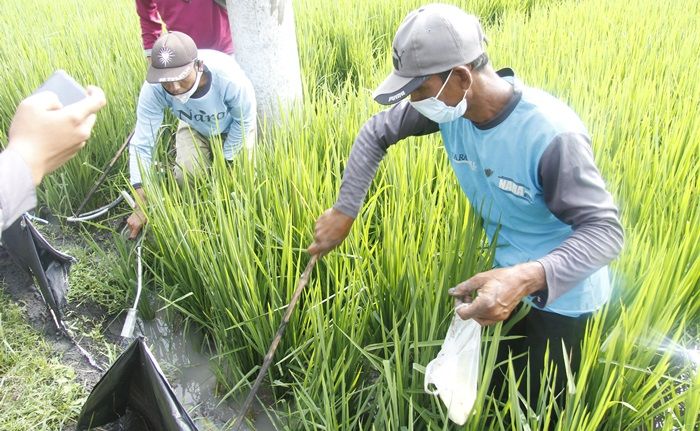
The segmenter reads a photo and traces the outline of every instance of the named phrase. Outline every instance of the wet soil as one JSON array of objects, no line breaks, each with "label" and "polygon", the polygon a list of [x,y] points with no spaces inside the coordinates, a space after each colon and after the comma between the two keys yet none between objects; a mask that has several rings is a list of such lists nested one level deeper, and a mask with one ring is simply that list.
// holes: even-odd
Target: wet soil
[{"label": "wet soil", "polygon": [[[93,367],[72,341],[57,328],[38,290],[34,285],[32,278],[13,262],[5,250],[0,245],[0,282],[4,287],[4,293],[24,309],[27,321],[35,331],[41,334],[57,356],[61,358],[62,363],[74,369],[76,373],[76,380],[89,391],[98,382],[102,375],[102,371]],[[83,322],[99,322],[103,320],[105,314],[99,307],[88,304],[83,304],[77,307],[69,304],[65,310],[68,327],[74,332],[76,328],[71,326],[71,316],[78,315],[88,317]],[[75,339],[94,359],[101,368],[107,369],[109,365],[104,354],[105,344],[98,343],[88,337],[77,335]],[[80,332],[87,332],[93,328],[83,327]],[[107,341],[113,343],[119,341],[108,337]],[[72,431],[72,426],[65,429]]]},{"label": "wet soil", "polygon": [[[93,358],[99,369],[90,364],[85,354],[63,333],[57,329],[38,290],[34,285],[32,278],[14,263],[0,244],[0,284],[8,296],[25,310],[27,322],[44,337],[62,363],[74,369],[76,373],[76,380],[89,393],[110,365],[109,349],[118,354],[125,349],[130,341],[119,336],[126,313],[110,315],[101,307],[88,301],[77,304],[68,303],[65,313],[64,320],[77,343]],[[195,330],[173,321],[173,317],[158,314],[154,321],[137,320],[135,335],[143,335],[180,401],[201,430],[220,430],[237,413],[236,404],[228,401],[220,402],[216,380],[208,359],[215,354],[202,347],[202,336]],[[64,232],[57,226],[43,227],[51,232],[50,243],[59,250],[82,245],[79,236]],[[274,430],[274,426],[261,411],[256,411],[255,429]],[[108,235],[94,239],[99,242],[111,241]],[[100,334],[97,341],[86,334]],[[67,426],[66,430],[73,431],[75,426]]]}]

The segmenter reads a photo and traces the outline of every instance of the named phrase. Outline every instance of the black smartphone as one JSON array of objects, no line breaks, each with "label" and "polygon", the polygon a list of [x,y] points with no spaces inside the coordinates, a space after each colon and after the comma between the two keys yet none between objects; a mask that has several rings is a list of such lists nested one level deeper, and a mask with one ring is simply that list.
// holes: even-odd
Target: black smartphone
[{"label": "black smartphone", "polygon": [[35,94],[42,91],[51,91],[57,95],[62,105],[65,106],[78,102],[87,96],[86,90],[69,75],[64,70],[57,70],[33,93]]}]

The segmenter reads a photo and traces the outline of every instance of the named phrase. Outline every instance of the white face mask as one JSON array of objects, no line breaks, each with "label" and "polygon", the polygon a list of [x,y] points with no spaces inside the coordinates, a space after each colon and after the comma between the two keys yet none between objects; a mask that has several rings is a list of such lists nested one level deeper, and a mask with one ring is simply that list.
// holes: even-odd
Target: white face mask
[{"label": "white face mask", "polygon": [[451,122],[464,115],[467,109],[466,90],[462,100],[455,106],[449,106],[439,99],[438,98],[446,85],[451,75],[452,71],[450,73],[440,89],[436,95],[436,96],[428,98],[416,102],[408,101],[422,115],[439,124]]},{"label": "white face mask", "polygon": [[175,95],[172,96],[181,103],[184,104],[188,101],[193,93],[197,90],[199,85],[200,79],[203,73],[201,72],[196,72],[196,78],[194,83],[192,87],[186,92],[181,94]]}]

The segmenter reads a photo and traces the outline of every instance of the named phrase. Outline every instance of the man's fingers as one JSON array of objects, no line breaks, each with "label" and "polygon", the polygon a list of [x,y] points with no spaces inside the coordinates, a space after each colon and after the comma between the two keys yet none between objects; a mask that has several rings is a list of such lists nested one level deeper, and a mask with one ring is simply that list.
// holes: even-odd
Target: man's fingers
[{"label": "man's fingers", "polygon": [[311,254],[321,257],[340,245],[348,233],[354,219],[337,210],[330,208],[319,216],[314,226],[314,242],[308,247],[307,251]]},{"label": "man's fingers", "polygon": [[316,240],[307,248],[307,252],[311,255],[317,255],[320,257],[326,256],[325,255],[334,248],[334,247],[326,243],[325,244]]},{"label": "man's fingers", "polygon": [[464,303],[457,306],[455,310],[457,314],[462,320],[473,319],[479,315],[479,305],[478,301],[475,301],[470,304]]},{"label": "man's fingers", "polygon": [[307,248],[307,252],[311,255],[315,255],[319,253],[320,249],[319,245],[315,241]]},{"label": "man's fingers", "polygon": [[482,326],[488,326],[499,322],[496,321],[487,319],[475,318],[474,320]]},{"label": "man's fingers", "polygon": [[[65,108],[66,114],[73,115],[77,122],[84,123],[91,116],[100,110],[106,103],[106,98],[104,92],[98,87],[90,86],[92,87],[88,87],[88,96],[77,102],[70,105]],[[94,124],[94,118],[91,123]]]},{"label": "man's fingers", "polygon": [[91,114],[87,116],[87,117],[83,122],[81,128],[89,134],[91,131],[95,123],[97,118],[96,114]]},{"label": "man's fingers", "polygon": [[49,91],[42,91],[28,97],[23,101],[21,102],[20,106],[24,105],[42,109],[43,110],[57,110],[63,107],[56,93]]},{"label": "man's fingers", "polygon": [[129,238],[130,240],[134,240],[137,236],[139,232],[140,228],[137,226],[130,226],[130,234]]},{"label": "man's fingers", "polygon": [[471,306],[474,304],[472,304],[463,303],[458,306],[457,306],[455,310],[459,317],[463,320],[467,320],[475,317],[474,312],[474,308]]},{"label": "man's fingers", "polygon": [[472,303],[473,299],[469,296],[465,297],[457,296],[459,297],[454,297],[454,305],[455,309],[459,307],[464,304],[468,305]]},{"label": "man's fingers", "polygon": [[129,237],[130,240],[136,239],[136,238],[143,227],[145,223],[145,219],[143,215],[135,212],[127,219],[127,225],[130,232]]},{"label": "man's fingers", "polygon": [[92,130],[97,118],[95,114],[91,114],[85,119],[81,125],[78,130],[79,136],[84,142],[90,137]]},{"label": "man's fingers", "polygon": [[131,229],[131,233],[129,239],[132,240],[136,239],[138,236],[142,228],[142,226],[133,226]]},{"label": "man's fingers", "polygon": [[469,303],[463,303],[457,306],[455,310],[462,320],[466,320],[472,318],[476,320],[479,318],[484,310],[484,303],[477,298],[473,302]]},{"label": "man's fingers", "polygon": [[94,86],[87,86],[86,91],[88,95],[88,99],[92,101],[93,105],[93,110],[90,112],[96,112],[100,109],[105,106],[107,102],[105,93],[101,88]]},{"label": "man's fingers", "polygon": [[478,274],[448,290],[448,294],[452,296],[465,296],[473,292],[478,289],[483,285],[483,281],[481,279]]}]

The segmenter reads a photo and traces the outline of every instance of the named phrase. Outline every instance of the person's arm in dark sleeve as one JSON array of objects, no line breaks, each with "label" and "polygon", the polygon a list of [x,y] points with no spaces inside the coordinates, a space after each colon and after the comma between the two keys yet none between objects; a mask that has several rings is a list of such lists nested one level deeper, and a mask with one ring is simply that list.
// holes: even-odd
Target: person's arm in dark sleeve
[{"label": "person's arm in dark sleeve", "polygon": [[159,16],[156,3],[154,0],[136,0],[136,7],[139,18],[141,30],[142,41],[145,55],[150,57],[152,47],[155,42],[162,32],[162,23]]},{"label": "person's arm in dark sleeve", "polygon": [[338,198],[334,206],[335,209],[353,218],[357,216],[381,161],[390,146],[409,136],[421,136],[439,131],[438,124],[418,113],[408,102],[404,101],[392,107],[373,116],[364,124],[354,142],[344,173]]},{"label": "person's arm in dark sleeve", "polygon": [[589,138],[584,135],[576,133],[567,133],[556,136],[541,157],[538,169],[539,180],[543,190],[545,203],[551,212],[561,221],[572,226],[573,232],[561,245],[539,260],[545,270],[547,289],[534,295],[535,302],[541,306],[551,303],[596,271],[610,262],[620,253],[623,243],[623,231],[619,218],[618,210],[595,164]]},{"label": "person's arm in dark sleeve", "polygon": [[349,233],[362,205],[380,163],[387,151],[388,147],[409,136],[420,136],[439,131],[437,124],[418,113],[408,102],[404,101],[370,118],[362,127],[353,144],[344,173],[336,204],[319,216],[314,227],[314,241],[307,249],[310,254],[322,256],[341,244]]},{"label": "person's arm in dark sleeve", "polygon": [[30,210],[35,207],[37,202],[36,197],[35,187],[30,168],[18,153],[10,149],[0,153],[0,232],[8,227],[25,212]]}]

